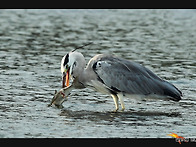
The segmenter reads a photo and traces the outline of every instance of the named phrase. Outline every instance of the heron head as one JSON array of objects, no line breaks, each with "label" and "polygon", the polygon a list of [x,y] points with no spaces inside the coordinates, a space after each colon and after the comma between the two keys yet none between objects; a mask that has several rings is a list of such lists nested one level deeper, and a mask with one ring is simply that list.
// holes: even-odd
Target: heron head
[{"label": "heron head", "polygon": [[83,69],[84,70],[85,65],[85,61],[84,57],[81,53],[74,51],[75,52],[70,52],[63,57],[61,62],[61,66],[62,80],[63,81],[62,86],[64,89],[65,85],[68,86],[69,86],[69,84],[70,78],[74,78],[78,77],[80,73],[81,73]]}]

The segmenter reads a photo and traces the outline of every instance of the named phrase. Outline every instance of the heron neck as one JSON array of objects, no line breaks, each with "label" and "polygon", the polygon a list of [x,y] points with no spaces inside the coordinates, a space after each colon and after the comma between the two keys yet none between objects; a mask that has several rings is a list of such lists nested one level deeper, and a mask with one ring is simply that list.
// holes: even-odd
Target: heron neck
[{"label": "heron neck", "polygon": [[88,69],[90,68],[85,68],[81,74],[80,74],[78,78],[78,82],[82,84],[81,85],[85,86],[83,87],[89,87],[87,86],[91,85],[91,81],[94,80],[98,79],[97,78],[97,77],[93,71],[91,70]]}]

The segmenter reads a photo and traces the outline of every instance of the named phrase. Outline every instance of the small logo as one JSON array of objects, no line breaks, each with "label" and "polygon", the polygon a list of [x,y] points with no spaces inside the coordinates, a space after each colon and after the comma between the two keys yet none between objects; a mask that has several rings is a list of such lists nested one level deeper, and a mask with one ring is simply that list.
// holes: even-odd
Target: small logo
[{"label": "small logo", "polygon": [[179,142],[180,145],[182,140],[183,141],[187,142],[185,138],[181,136],[178,136],[177,134],[170,132],[173,134],[169,134],[166,136],[171,136],[177,139],[175,140]]}]

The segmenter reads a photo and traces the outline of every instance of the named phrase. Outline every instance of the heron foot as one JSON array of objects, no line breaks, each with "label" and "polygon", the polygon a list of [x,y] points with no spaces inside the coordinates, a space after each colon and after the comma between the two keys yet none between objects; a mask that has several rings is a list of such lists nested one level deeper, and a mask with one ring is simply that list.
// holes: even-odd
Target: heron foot
[{"label": "heron foot", "polygon": [[118,109],[113,110],[112,112],[117,113],[117,112],[124,112],[125,108],[123,108],[119,111],[118,110]]},{"label": "heron foot", "polygon": [[118,111],[118,109],[116,109],[111,112],[117,113]]},{"label": "heron foot", "polygon": [[125,109],[125,108],[124,106],[121,110],[122,113]]}]

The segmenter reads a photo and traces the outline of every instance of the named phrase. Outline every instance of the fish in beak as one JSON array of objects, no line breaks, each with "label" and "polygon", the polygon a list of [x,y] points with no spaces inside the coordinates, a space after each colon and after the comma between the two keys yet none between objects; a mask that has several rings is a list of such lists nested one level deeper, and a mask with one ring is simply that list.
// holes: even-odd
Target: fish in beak
[{"label": "fish in beak", "polygon": [[74,88],[74,87],[75,86],[71,85],[65,88],[63,88],[57,92],[56,89],[54,95],[52,99],[52,100],[48,106],[49,107],[53,105],[54,105],[58,108],[63,108],[63,102],[68,100],[68,95],[69,97],[70,93]]},{"label": "fish in beak", "polygon": [[51,103],[47,106],[49,107],[53,105],[53,104],[58,108],[63,108],[63,107],[62,103],[68,99],[66,98],[64,93],[62,92],[64,91],[58,91],[58,93],[55,89],[55,91],[54,98],[53,96]]},{"label": "fish in beak", "polygon": [[70,69],[68,67],[67,71],[66,69],[64,73],[63,71],[63,77],[62,88],[66,87],[64,86],[68,87],[69,85],[70,76],[69,71]]}]

